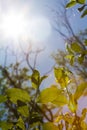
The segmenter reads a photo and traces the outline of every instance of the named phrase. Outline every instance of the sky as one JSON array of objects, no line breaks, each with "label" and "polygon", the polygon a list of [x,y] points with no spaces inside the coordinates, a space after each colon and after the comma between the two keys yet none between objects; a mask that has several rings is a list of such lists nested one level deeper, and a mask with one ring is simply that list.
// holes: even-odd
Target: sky
[{"label": "sky", "polygon": [[[12,49],[17,50],[17,54],[19,51],[19,46],[21,45],[24,50],[26,51],[28,45],[31,44],[33,49],[40,48],[44,48],[44,50],[40,55],[37,62],[37,68],[43,73],[48,71],[53,66],[54,62],[51,57],[51,54],[59,49],[60,49],[64,50],[65,48],[64,42],[61,36],[57,33],[53,27],[54,25],[55,27],[55,20],[57,19],[58,20],[58,24],[57,27],[59,28],[61,25],[60,20],[57,18],[56,18],[56,14],[55,11],[60,11],[61,8],[59,2],[61,1],[59,0],[0,0],[0,46],[2,49],[2,46],[10,46]],[[68,9],[69,11],[69,19],[75,33],[78,33],[79,30],[83,30],[85,28],[87,21],[87,19],[86,18],[80,19],[80,14],[77,10],[77,5],[76,7],[72,9]],[[4,53],[0,61],[2,62],[4,58]],[[17,26],[15,26],[15,23],[17,23]],[[7,23],[9,23],[9,24],[7,27]],[[11,59],[10,59],[11,61],[13,60]],[[14,20],[17,19],[16,21]],[[65,0],[61,0],[63,1]]]},{"label": "sky", "polygon": [[[54,60],[50,57],[52,53],[57,51],[58,49],[63,50],[65,49],[65,45],[63,40],[61,36],[55,30],[53,27],[55,26],[55,19],[56,21],[56,18],[58,23],[56,27],[58,28],[62,28],[60,19],[56,16],[56,11],[60,12],[61,8],[59,2],[64,1],[64,0],[17,0],[0,0],[0,53],[1,55],[0,60],[0,64],[3,64],[4,62],[5,55],[2,48],[3,48],[4,45],[4,48],[8,47],[16,51],[16,54],[19,54],[20,48],[20,44],[26,53],[29,44],[30,44],[34,50],[38,48],[41,49],[45,48],[44,49],[39,56],[37,62],[37,68],[41,73],[42,75],[49,71],[54,64]],[[86,28],[87,24],[87,17],[86,17],[82,19],[80,17],[81,14],[77,11],[77,7],[80,7],[78,6],[75,7],[70,9],[68,9],[69,13],[69,20],[70,22],[74,32],[77,33],[81,30],[83,30]],[[54,79],[52,74],[50,74],[48,79],[42,84],[43,89],[44,88],[49,86],[49,84],[54,83]],[[8,63],[14,63],[14,59],[15,58],[11,57],[12,53],[9,53]],[[80,110],[83,105],[84,104],[87,106],[87,104],[84,103],[83,102],[81,106],[80,104]],[[65,30],[63,27],[63,31],[65,34]],[[15,24],[16,22],[16,26]]]}]

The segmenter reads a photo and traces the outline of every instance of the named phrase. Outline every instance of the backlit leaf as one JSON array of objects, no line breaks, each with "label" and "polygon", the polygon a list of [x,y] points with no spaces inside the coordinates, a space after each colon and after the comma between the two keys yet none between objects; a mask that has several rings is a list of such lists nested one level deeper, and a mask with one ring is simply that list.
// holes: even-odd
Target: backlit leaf
[{"label": "backlit leaf", "polygon": [[84,55],[80,55],[78,58],[78,61],[81,65],[83,63],[84,59]]},{"label": "backlit leaf", "polygon": [[29,110],[28,106],[20,106],[22,107],[18,107],[18,109],[17,109],[20,114],[25,117],[28,117],[29,115]]},{"label": "backlit leaf", "polygon": [[81,49],[80,45],[77,44],[79,43],[72,43],[71,45],[71,49],[75,52],[79,53],[82,52],[82,47]]},{"label": "backlit leaf", "polygon": [[23,102],[29,102],[30,101],[30,97],[28,93],[24,90],[16,88],[12,88],[7,90],[7,95],[13,103],[17,104],[17,100],[19,100]]},{"label": "backlit leaf", "polygon": [[73,55],[73,51],[72,50],[66,42],[66,49],[69,53],[69,54]]},{"label": "backlit leaf", "polygon": [[85,2],[85,0],[76,0],[76,2],[80,4],[84,4]]},{"label": "backlit leaf", "polygon": [[74,6],[75,4],[76,6],[76,1],[74,0],[70,2],[66,5],[66,8],[69,8]]},{"label": "backlit leaf", "polygon": [[57,98],[52,101],[53,104],[57,106],[65,106],[63,105],[67,104],[67,100],[66,96],[63,96],[65,95],[61,93],[59,94],[58,94]]},{"label": "backlit leaf", "polygon": [[66,104],[67,104],[67,99],[66,98],[60,89],[59,90],[56,86],[52,86],[49,88],[47,88],[43,90],[40,94],[39,98],[39,102],[44,103],[44,104],[47,103],[51,102],[52,103],[57,106],[62,106]]},{"label": "backlit leaf", "polygon": [[47,88],[41,91],[39,98],[39,102],[44,103],[52,102],[53,100],[57,98],[58,94],[62,91],[60,90],[55,86],[51,86],[50,88]]},{"label": "backlit leaf", "polygon": [[70,97],[68,106],[71,111],[75,113],[77,109],[77,101],[75,100],[74,95],[71,95]]},{"label": "backlit leaf", "polygon": [[20,116],[17,123],[17,126],[23,130],[25,130],[25,126],[22,118]]},{"label": "backlit leaf", "polygon": [[34,88],[38,88],[40,84],[40,75],[39,71],[35,70],[34,69],[32,76],[31,77],[32,87]]},{"label": "backlit leaf", "polygon": [[79,99],[83,94],[85,90],[87,87],[87,82],[83,83],[82,83],[77,87],[74,97],[75,95],[75,99]]},{"label": "backlit leaf", "polygon": [[54,68],[54,72],[56,80],[61,86],[62,88],[63,86],[63,88],[67,86],[70,81],[69,77],[68,76],[68,71],[64,70],[64,68]]},{"label": "backlit leaf", "polygon": [[73,65],[74,61],[74,55],[70,54],[71,55],[67,55],[66,58],[70,60],[70,64]]}]

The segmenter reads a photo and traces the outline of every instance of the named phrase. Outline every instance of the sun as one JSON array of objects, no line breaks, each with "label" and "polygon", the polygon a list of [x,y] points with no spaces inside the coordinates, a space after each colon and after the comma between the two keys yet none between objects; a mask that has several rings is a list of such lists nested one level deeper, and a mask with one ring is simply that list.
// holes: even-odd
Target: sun
[{"label": "sun", "polygon": [[22,43],[23,44],[23,48],[25,47],[25,43],[27,43],[26,47],[29,46],[29,42],[33,44],[31,45],[35,47],[42,46],[42,42],[43,44],[51,34],[51,26],[50,22],[48,18],[44,16],[38,16],[40,15],[35,16],[35,15],[31,13],[33,12],[27,12],[26,10],[22,9],[21,10],[21,11],[15,9],[17,8],[12,8],[14,9],[8,9],[7,12],[3,12],[1,16],[0,27],[0,35],[1,39],[7,45],[11,43],[14,45],[14,48],[20,48],[20,43],[22,47]]},{"label": "sun", "polygon": [[11,39],[16,40],[20,38],[25,35],[26,35],[27,29],[27,22],[28,24],[27,20],[22,12],[20,13],[17,12],[12,10],[13,11],[6,12],[8,13],[3,14],[2,19],[2,25],[1,23],[2,32],[5,38],[7,38]]}]

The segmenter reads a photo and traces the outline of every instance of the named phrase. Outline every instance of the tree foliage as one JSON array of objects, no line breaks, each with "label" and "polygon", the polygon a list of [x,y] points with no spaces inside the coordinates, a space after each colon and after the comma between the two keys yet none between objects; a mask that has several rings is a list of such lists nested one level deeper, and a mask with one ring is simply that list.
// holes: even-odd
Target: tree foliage
[{"label": "tree foliage", "polygon": [[69,8],[75,6],[77,4],[81,4],[81,5],[78,9],[79,12],[82,12],[81,17],[82,18],[87,15],[87,10],[86,5],[87,7],[86,0],[70,0],[70,1],[66,6],[66,8]]},{"label": "tree foliage", "polygon": [[[2,68],[1,66],[2,77],[0,78],[4,79],[1,82],[2,87],[5,87],[0,96],[0,103],[3,104],[7,111],[7,114],[6,119],[1,118],[0,124],[0,128],[2,128],[2,130],[15,129],[25,130],[30,129],[41,130],[41,129],[45,130],[52,129],[57,130],[57,129],[61,130],[64,128],[73,130],[79,128],[77,129],[82,129],[82,130],[87,128],[87,126],[86,121],[85,123],[87,109],[85,107],[82,111],[82,112],[81,116],[77,114],[78,108],[78,100],[79,100],[81,96],[86,96],[87,86],[87,81],[83,82],[83,81],[77,84],[74,83],[74,89],[71,88],[73,84],[72,77],[73,77],[73,73],[67,68],[61,67],[55,67],[54,69],[54,73],[56,84],[52,85],[48,88],[46,88],[42,90],[40,88],[41,82],[47,78],[47,76],[41,76],[39,72],[39,71],[34,69],[31,74],[28,69],[23,68],[18,70],[18,75],[14,75],[14,73],[11,77],[12,72],[9,71],[9,67],[7,68]],[[78,45],[76,43],[75,47],[75,51],[74,48],[74,45],[72,51],[76,52],[74,53],[81,53],[84,51],[77,51],[81,49],[79,48],[78,50]],[[63,113],[62,110],[65,106],[69,107],[68,108],[67,112]],[[23,80],[25,83],[26,81],[27,86],[24,86],[23,81],[21,84],[19,80]],[[16,63],[15,65],[11,65],[11,68],[17,67]],[[28,80],[30,85],[28,86]],[[20,77],[21,75],[21,78],[17,78]],[[56,110],[55,111],[55,112],[52,111]]]}]

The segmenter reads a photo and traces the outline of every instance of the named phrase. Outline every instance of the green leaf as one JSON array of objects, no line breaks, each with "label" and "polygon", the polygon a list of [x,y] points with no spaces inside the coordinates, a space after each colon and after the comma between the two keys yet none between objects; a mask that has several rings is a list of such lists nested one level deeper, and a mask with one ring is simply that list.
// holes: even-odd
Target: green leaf
[{"label": "green leaf", "polygon": [[34,88],[38,88],[40,84],[40,75],[39,71],[35,70],[34,69],[32,76],[31,77],[32,87]]},{"label": "green leaf", "polygon": [[63,75],[63,68],[54,68],[54,71],[55,77],[58,81],[58,79],[62,79]]},{"label": "green leaf", "polygon": [[0,95],[0,103],[2,103],[6,101],[7,99],[7,97],[2,95]]},{"label": "green leaf", "polygon": [[68,78],[68,73],[67,72],[69,71],[65,71],[64,68],[54,68],[54,72],[56,80],[61,86],[61,87],[65,88],[63,87],[67,87],[67,86],[70,81],[69,76]]},{"label": "green leaf", "polygon": [[76,6],[76,1],[74,0],[70,2],[66,5],[66,8],[69,8],[74,6],[75,4]]},{"label": "green leaf", "polygon": [[17,109],[20,114],[25,117],[28,117],[29,115],[29,109],[27,105],[25,106],[18,107],[18,109]]},{"label": "green leaf", "polygon": [[30,96],[29,95],[25,90],[16,88],[12,88],[7,90],[7,95],[13,103],[17,104],[17,100],[19,100],[23,102],[29,102],[30,100]]},{"label": "green leaf", "polygon": [[43,77],[42,75],[40,82],[41,82],[47,78],[49,76],[44,75]]},{"label": "green leaf", "polygon": [[71,45],[71,49],[75,52],[79,53],[82,52],[82,49],[78,43],[72,43]]},{"label": "green leaf", "polygon": [[73,55],[73,52],[67,43],[66,45],[66,49],[69,53],[69,54]]},{"label": "green leaf", "polygon": [[74,63],[75,57],[73,55],[70,61],[70,62],[71,67]]},{"label": "green leaf", "polygon": [[45,123],[42,125],[43,129],[44,130],[58,130],[58,127],[52,123],[50,122],[46,123]]},{"label": "green leaf", "polygon": [[87,10],[86,8],[81,16],[81,18],[82,18],[87,15]]},{"label": "green leaf", "polygon": [[70,65],[73,65],[74,61],[74,55],[70,54],[71,55],[66,55],[66,58],[70,60]]},{"label": "green leaf", "polygon": [[12,123],[8,123],[4,121],[0,121],[0,128],[3,130],[8,130],[12,128],[13,124]]},{"label": "green leaf", "polygon": [[85,0],[76,0],[77,3],[81,4],[85,4]]},{"label": "green leaf", "polygon": [[84,60],[84,56],[86,55],[80,54],[78,58],[78,62],[81,64],[82,64]]},{"label": "green leaf", "polygon": [[59,90],[56,86],[52,86],[49,88],[47,88],[43,90],[40,94],[39,98],[39,102],[43,103],[43,104],[51,102],[51,103],[56,105],[57,106],[62,106],[66,104],[67,104],[67,99],[66,98],[60,89]]},{"label": "green leaf", "polygon": [[83,94],[85,90],[87,87],[87,82],[83,82],[85,83],[82,83],[78,86],[74,95],[74,96],[76,100],[80,98],[81,96],[85,96]]},{"label": "green leaf", "polygon": [[67,104],[68,102],[66,96],[65,97],[63,93],[59,93],[61,94],[58,94],[57,98],[52,101],[53,104],[57,106],[63,106]]},{"label": "green leaf", "polygon": [[68,106],[71,111],[75,113],[77,109],[77,102],[74,97],[74,95],[71,95],[69,96],[70,100],[69,98],[69,102]]},{"label": "green leaf", "polygon": [[23,119],[22,119],[20,116],[16,125],[23,130],[25,130],[25,127]]},{"label": "green leaf", "polygon": [[38,102],[45,103],[51,102],[55,99],[56,99],[58,95],[61,91],[62,90],[59,90],[56,86],[52,86],[49,88],[47,88],[41,91],[40,95],[38,99]]}]

